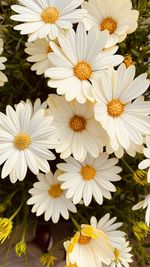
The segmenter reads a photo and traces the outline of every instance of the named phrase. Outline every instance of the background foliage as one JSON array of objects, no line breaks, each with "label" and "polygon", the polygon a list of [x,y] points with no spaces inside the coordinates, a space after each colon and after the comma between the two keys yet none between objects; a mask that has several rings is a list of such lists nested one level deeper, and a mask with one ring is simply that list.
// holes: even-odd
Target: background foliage
[{"label": "background foliage", "polygon": [[[9,6],[17,2],[14,0],[0,0],[0,33],[4,40],[4,51],[3,55],[7,57],[6,68],[5,72],[8,78],[8,83],[6,83],[4,87],[0,87],[0,111],[5,112],[5,108],[7,104],[13,105],[21,100],[25,100],[28,98],[33,101],[39,96],[43,102],[47,97],[49,93],[56,92],[47,86],[47,80],[42,76],[37,76],[36,73],[30,70],[31,65],[26,60],[27,56],[24,51],[25,47],[25,43],[27,40],[27,36],[21,36],[19,32],[13,30],[15,23],[9,19],[12,12]],[[94,214],[98,219],[107,212],[110,212],[112,216],[117,216],[119,221],[124,221],[123,231],[127,232],[131,241],[135,258],[139,267],[146,266],[150,261],[146,248],[150,246],[150,240],[137,241],[133,233],[132,228],[136,221],[144,221],[144,211],[133,212],[131,209],[133,205],[139,201],[141,196],[150,192],[150,186],[148,185],[142,186],[133,179],[134,173],[137,169],[138,163],[142,160],[142,155],[137,155],[134,159],[126,155],[123,160],[120,160],[120,164],[123,169],[121,182],[116,183],[118,191],[113,194],[113,199],[110,201],[105,200],[103,206],[99,206],[93,201],[90,207],[86,208],[82,205],[78,205],[78,212],[73,218],[79,223],[88,222],[90,217]],[[134,8],[139,10],[140,13],[139,26],[135,33],[128,35],[127,39],[119,45],[119,53],[123,55],[131,54],[135,63],[137,70],[137,75],[147,71],[150,75],[149,66],[149,61],[148,59],[150,54],[149,47],[150,21],[149,17],[150,11],[150,1],[144,0],[132,0]],[[5,217],[9,216],[22,201],[23,203],[23,207],[17,218],[16,224],[21,223],[25,221],[29,226],[33,225],[35,228],[43,219],[43,217],[37,218],[30,213],[30,218],[28,215],[30,208],[26,206],[26,201],[29,197],[28,190],[36,179],[29,171],[26,179],[22,182],[17,182],[14,186],[10,183],[9,179],[1,180],[0,185],[0,212],[3,212]],[[56,162],[52,162],[52,170],[55,170]],[[149,98],[149,92],[147,92],[145,97]]]}]

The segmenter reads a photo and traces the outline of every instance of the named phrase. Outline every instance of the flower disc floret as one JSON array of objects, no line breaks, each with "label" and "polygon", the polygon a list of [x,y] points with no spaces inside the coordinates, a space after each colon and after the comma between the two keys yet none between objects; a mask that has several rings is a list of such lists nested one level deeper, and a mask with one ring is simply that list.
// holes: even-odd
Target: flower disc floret
[{"label": "flower disc floret", "polygon": [[58,20],[59,16],[59,10],[55,7],[49,7],[45,8],[42,12],[41,17],[44,22],[47,23],[53,24]]},{"label": "flower disc floret", "polygon": [[114,19],[110,18],[107,18],[103,19],[103,20],[100,25],[100,27],[101,31],[106,30],[108,30],[110,34],[114,33],[117,27],[117,23]]},{"label": "flower disc floret", "polygon": [[29,135],[27,134],[22,133],[20,134],[19,134],[15,137],[14,142],[15,149],[16,148],[19,150],[23,150],[27,149],[30,145],[31,143],[31,139]]},{"label": "flower disc floret", "polygon": [[118,117],[123,113],[124,109],[124,104],[118,99],[113,99],[112,101],[107,104],[107,108],[108,114],[112,117]]},{"label": "flower disc floret", "polygon": [[86,129],[86,120],[83,116],[79,116],[75,115],[76,116],[73,116],[70,120],[69,124],[71,129],[76,132],[81,132]]},{"label": "flower disc floret", "polygon": [[78,63],[74,68],[74,75],[80,80],[87,80],[91,78],[92,73],[92,69],[90,65],[91,64],[89,64],[86,62],[82,61]]}]

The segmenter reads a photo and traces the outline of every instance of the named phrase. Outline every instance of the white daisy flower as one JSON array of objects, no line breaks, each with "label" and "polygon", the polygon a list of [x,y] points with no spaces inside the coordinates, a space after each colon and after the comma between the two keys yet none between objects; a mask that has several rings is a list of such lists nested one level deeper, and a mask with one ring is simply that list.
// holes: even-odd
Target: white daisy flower
[{"label": "white daisy flower", "polygon": [[[109,265],[109,267],[130,267],[130,264],[129,263],[133,262],[132,257],[133,255],[130,253],[132,249],[129,245],[129,242],[128,242],[124,239],[121,244],[121,248],[119,249],[114,249],[114,256],[110,265]],[[108,267],[108,266],[108,265],[103,264],[102,267]]]},{"label": "white daisy flower", "polygon": [[[46,110],[48,105],[47,100],[43,102],[42,103],[40,98],[37,98],[33,104],[32,103],[30,99],[26,99],[26,101],[21,100],[20,103],[24,104],[22,105],[29,104],[31,109],[32,114],[36,113],[39,109],[44,109],[46,114],[47,114]],[[15,110],[16,109],[18,104],[13,105],[15,106]]]},{"label": "white daisy flower", "polygon": [[64,159],[68,157],[72,154],[76,160],[83,162],[88,152],[94,158],[99,157],[99,153],[103,151],[103,147],[106,143],[108,138],[105,132],[98,122],[94,119],[93,108],[93,104],[89,102],[82,104],[77,103],[76,101],[68,102],[65,101],[64,97],[59,96],[55,95],[50,95],[48,99],[48,103],[50,108],[49,114],[54,117],[53,124],[55,130],[54,135],[60,141],[55,147],[57,153],[61,153],[60,157]]},{"label": "white daisy flower", "polygon": [[146,223],[149,227],[150,225],[150,193],[145,197],[146,198],[135,205],[133,206],[132,210],[136,210],[141,209],[141,208],[146,209],[145,220]]},{"label": "white daisy flower", "polygon": [[[6,76],[1,70],[4,70],[6,68],[4,64],[2,64],[8,60],[4,57],[0,56],[0,83],[0,87],[5,85],[3,84],[8,81],[7,77]],[[2,54],[3,50],[3,40],[4,39],[0,38],[0,55]]]},{"label": "white daisy flower", "polygon": [[138,166],[139,169],[147,169],[148,167],[148,176],[147,174],[148,183],[150,183],[150,136],[147,136],[146,139],[146,143],[147,147],[143,149],[143,152],[144,154],[147,159],[144,159],[143,162],[142,160]]},{"label": "white daisy flower", "polygon": [[57,178],[60,174],[60,170],[57,170],[53,176],[52,172],[45,174],[40,173],[37,177],[39,181],[33,184],[33,188],[29,190],[29,192],[32,196],[31,197],[27,202],[28,205],[33,205],[33,207],[31,211],[34,213],[36,212],[36,216],[40,216],[40,215],[44,214],[44,218],[47,222],[51,217],[54,223],[56,223],[59,221],[60,215],[65,219],[69,219],[69,211],[73,212],[74,213],[77,211],[75,206],[74,205],[71,201],[71,200],[66,199],[65,192],[65,191],[61,189],[61,185]]},{"label": "white daisy flower", "polygon": [[[142,145],[137,145],[133,143],[131,143],[129,148],[127,150],[126,148],[126,153],[132,157],[135,157],[136,155],[136,153],[141,153],[142,155],[144,146]],[[110,144],[106,146],[106,151],[109,155],[110,154],[114,153],[117,158],[122,158],[124,154],[124,148],[120,145],[118,149],[119,150],[114,151],[111,146]]]},{"label": "white daisy flower", "polygon": [[105,1],[101,0],[89,0],[88,2],[84,1],[82,5],[82,7],[86,9],[88,12],[83,21],[85,25],[87,30],[88,30],[94,25],[98,26],[99,31],[102,31],[107,30],[109,34],[109,38],[106,47],[110,47],[116,44],[121,42],[126,38],[127,34],[129,34],[135,31],[138,25],[137,22],[139,16],[139,12],[136,10],[132,10],[132,4],[131,0],[114,0],[116,1],[108,0]]},{"label": "white daisy flower", "polygon": [[94,80],[93,93],[97,102],[94,108],[95,119],[100,122],[102,126],[107,132],[110,138],[110,144],[113,150],[113,151],[117,151],[121,145],[126,151],[130,148],[131,144],[139,146],[143,144],[143,136],[150,133],[150,117],[148,116],[150,113],[150,101],[145,102],[142,98],[132,101],[137,98],[146,91],[149,85],[149,81],[146,79],[147,75],[146,73],[140,75],[134,81],[135,71],[135,66],[130,66],[127,70],[123,63],[117,70],[111,69],[107,71],[102,72],[99,76],[99,80],[95,81]]},{"label": "white daisy flower", "polygon": [[50,171],[50,168],[47,160],[51,160],[55,159],[54,154],[47,149],[53,148],[56,141],[52,136],[53,132],[53,127],[51,126],[53,117],[49,116],[45,116],[45,113],[43,109],[38,110],[37,112],[33,114],[29,103],[24,104],[20,103],[17,106],[15,111],[9,104],[6,108],[6,115],[0,112],[0,164],[4,163],[2,170],[1,177],[5,178],[8,174],[12,183],[16,183],[17,179],[21,181],[25,178],[27,171],[27,166],[36,176],[40,170],[46,173]]},{"label": "white daisy flower", "polygon": [[96,28],[92,28],[87,35],[87,33],[83,23],[79,23],[76,33],[72,28],[65,36],[62,35],[58,37],[60,48],[55,44],[51,42],[51,46],[54,52],[49,55],[49,58],[52,63],[54,67],[49,69],[44,73],[47,77],[51,78],[48,84],[51,87],[57,88],[57,93],[61,95],[65,95],[67,102],[75,99],[80,103],[85,103],[87,99],[94,102],[91,83],[92,85],[93,81],[102,70],[106,70],[111,66],[117,66],[123,61],[123,57],[119,55],[114,55],[116,49],[112,49],[104,52],[103,50],[108,39],[108,34],[106,31],[102,33],[98,33],[98,31]]},{"label": "white daisy flower", "polygon": [[111,259],[113,258],[113,250],[109,242],[107,235],[101,230],[95,228],[90,225],[81,225],[81,231],[78,231],[71,240],[71,241],[64,242],[65,250],[66,248],[66,258],[67,266],[73,266],[69,264],[76,264],[72,267],[78,266],[76,267],[84,267],[85,265],[88,267],[98,267],[102,266],[102,262],[107,264],[107,265],[111,263]]},{"label": "white daisy flower", "polygon": [[56,0],[19,0],[20,5],[12,5],[11,8],[19,14],[11,16],[12,20],[23,22],[23,23],[18,25],[13,28],[16,30],[20,30],[22,34],[30,34],[29,38],[29,42],[40,38],[48,37],[53,40],[56,39],[63,29],[68,29],[73,27],[73,23],[77,23],[82,20],[83,16],[87,13],[84,9],[77,9],[83,2],[83,0],[62,0],[64,1]]},{"label": "white daisy flower", "polygon": [[36,74],[39,75],[44,74],[47,69],[52,65],[48,57],[49,53],[53,52],[50,46],[49,42],[47,39],[43,38],[44,39],[38,39],[32,42],[26,42],[25,44],[27,48],[25,50],[26,53],[30,55],[27,59],[28,62],[36,62],[32,65],[31,69],[32,71],[36,71]]},{"label": "white daisy flower", "polygon": [[120,249],[124,240],[126,233],[117,229],[124,225],[120,222],[116,223],[115,220],[116,222],[117,217],[114,217],[110,219],[110,214],[108,213],[98,221],[97,221],[96,217],[93,216],[91,219],[91,225],[98,229],[103,230],[104,232],[108,237],[111,243],[112,247],[116,249]]},{"label": "white daisy flower", "polygon": [[118,159],[114,158],[108,159],[108,155],[106,153],[102,153],[99,157],[95,159],[88,155],[87,156],[84,162],[81,163],[77,161],[72,157],[67,158],[65,161],[67,163],[61,163],[56,166],[63,172],[58,179],[62,182],[61,189],[67,189],[66,197],[73,199],[74,204],[78,204],[83,197],[83,201],[86,207],[91,203],[93,196],[97,203],[101,205],[103,202],[103,198],[111,199],[111,192],[115,192],[116,188],[111,181],[118,181],[122,178],[117,174],[123,170],[119,167],[114,165],[118,164]]}]

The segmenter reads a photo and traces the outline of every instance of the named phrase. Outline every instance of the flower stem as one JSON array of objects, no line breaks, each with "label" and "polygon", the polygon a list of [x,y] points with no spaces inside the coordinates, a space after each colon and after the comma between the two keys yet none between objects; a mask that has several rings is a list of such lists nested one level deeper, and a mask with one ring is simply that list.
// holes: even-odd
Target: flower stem
[{"label": "flower stem", "polygon": [[12,221],[16,216],[19,212],[23,204],[23,202],[21,202],[20,206],[18,208],[12,215],[9,219]]},{"label": "flower stem", "polygon": [[77,230],[79,230],[80,232],[81,228],[80,225],[78,223],[74,218],[72,215],[70,217]]},{"label": "flower stem", "polygon": [[128,164],[124,159],[121,159],[121,161],[125,164],[123,165],[127,165],[126,166],[131,172],[132,174],[136,173],[134,171]]}]

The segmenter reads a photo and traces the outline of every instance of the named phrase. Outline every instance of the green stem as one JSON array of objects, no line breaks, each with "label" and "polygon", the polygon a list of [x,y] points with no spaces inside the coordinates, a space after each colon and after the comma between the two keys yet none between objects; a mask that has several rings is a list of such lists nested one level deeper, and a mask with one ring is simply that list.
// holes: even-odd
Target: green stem
[{"label": "green stem", "polygon": [[26,255],[26,267],[29,267],[29,260],[27,252]]},{"label": "green stem", "polygon": [[12,221],[16,216],[19,212],[23,204],[23,201],[18,208],[14,213],[9,219]]},{"label": "green stem", "polygon": [[14,235],[12,236],[7,250],[4,256],[4,261],[3,259],[2,267],[5,267],[5,265],[7,261],[8,256],[11,248],[17,232],[17,226],[14,231]]},{"label": "green stem", "polygon": [[26,237],[25,239],[26,235],[26,226],[23,230],[23,232],[21,240],[24,244]]},{"label": "green stem", "polygon": [[78,223],[73,217],[72,214],[70,217],[77,230],[80,231],[81,229],[80,225]]},{"label": "green stem", "polygon": [[128,164],[124,159],[121,159],[121,161],[125,164],[123,165],[127,165],[126,166],[131,172],[132,174],[136,173],[134,171]]},{"label": "green stem", "polygon": [[55,251],[55,249],[59,247],[59,246],[63,244],[63,242],[64,242],[68,239],[66,238],[62,240],[55,244],[52,248],[53,249],[51,249],[47,252],[52,254],[53,251]]},{"label": "green stem", "polygon": [[16,193],[16,191],[13,192],[9,195],[8,196],[5,201],[8,202],[10,202]]}]

